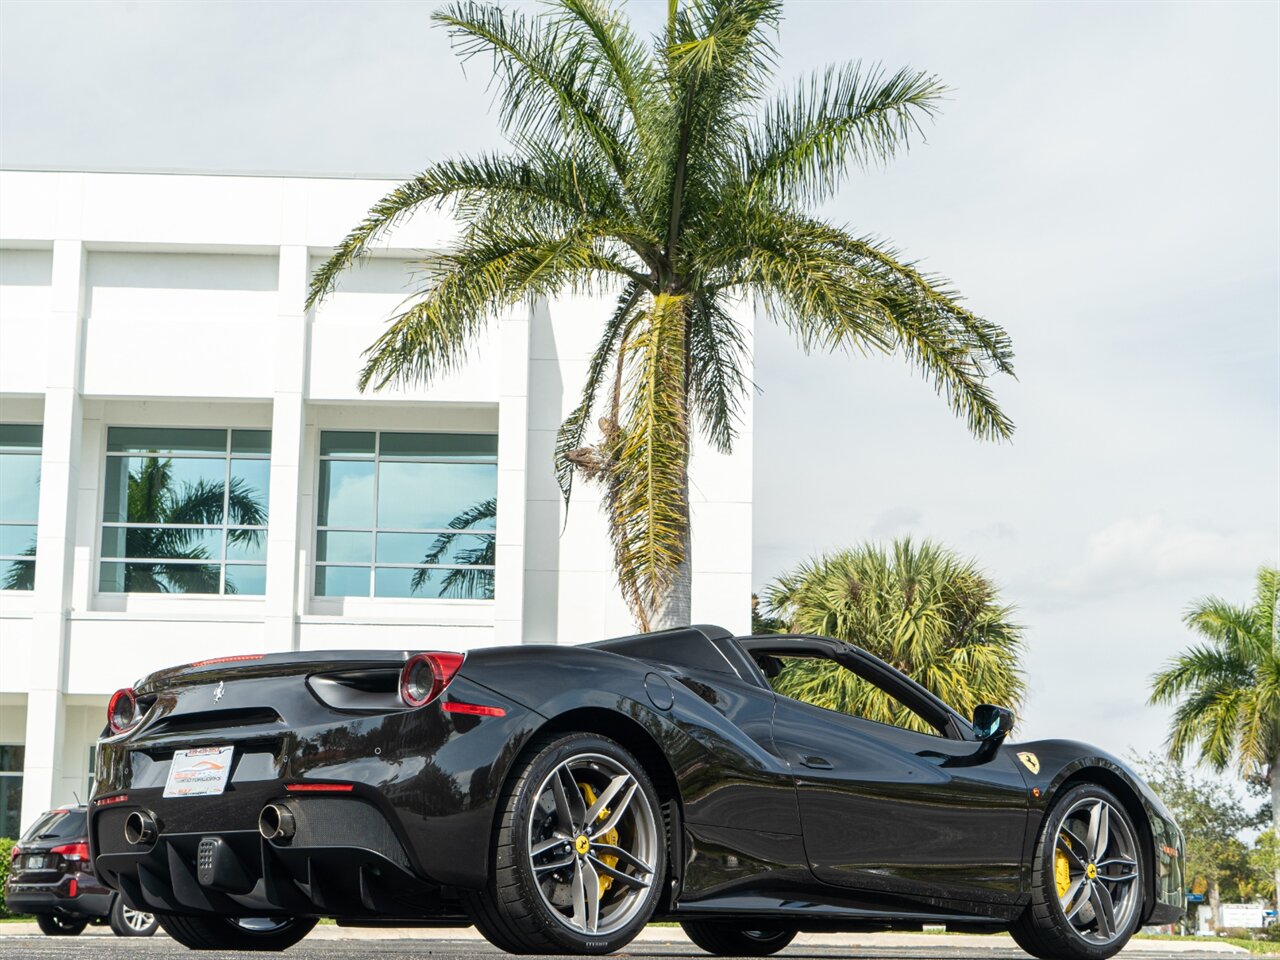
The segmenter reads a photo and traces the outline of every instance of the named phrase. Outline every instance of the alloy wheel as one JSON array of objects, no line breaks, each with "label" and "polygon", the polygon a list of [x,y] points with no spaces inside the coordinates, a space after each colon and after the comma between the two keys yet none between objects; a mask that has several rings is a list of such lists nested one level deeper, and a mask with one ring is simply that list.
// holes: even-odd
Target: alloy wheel
[{"label": "alloy wheel", "polygon": [[126,926],[136,932],[143,932],[154,924],[155,920],[153,915],[146,912],[135,910],[127,906],[122,905],[121,918]]},{"label": "alloy wheel", "polygon": [[576,933],[605,937],[627,926],[645,906],[647,894],[654,883],[660,833],[654,810],[634,775],[613,758],[587,752],[558,763],[537,789],[527,842],[529,861],[540,895],[555,917]]},{"label": "alloy wheel", "polygon": [[1068,810],[1059,827],[1054,850],[1054,877],[1059,903],[1066,919],[1086,942],[1102,945],[1109,944],[1129,931],[1141,897],[1140,875],[1136,841],[1127,820],[1108,801],[1096,798],[1082,798]]}]

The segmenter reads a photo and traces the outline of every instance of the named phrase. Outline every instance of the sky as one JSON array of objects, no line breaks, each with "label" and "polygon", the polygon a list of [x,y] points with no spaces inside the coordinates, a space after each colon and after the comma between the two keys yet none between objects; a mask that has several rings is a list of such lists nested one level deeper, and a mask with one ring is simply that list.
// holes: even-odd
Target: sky
[{"label": "sky", "polygon": [[[1145,705],[1150,673],[1191,639],[1180,618],[1191,600],[1210,593],[1245,602],[1257,567],[1280,558],[1280,3],[789,3],[779,37],[780,80],[848,59],[936,72],[952,92],[925,140],[887,168],[858,173],[822,212],[833,220],[884,239],[929,270],[950,277],[973,309],[1011,332],[1018,378],[996,381],[997,396],[1018,427],[1010,444],[977,442],[910,368],[896,359],[803,355],[784,332],[764,325],[756,334],[754,577],[759,586],[809,556],[871,540],[931,537],[974,559],[1000,586],[1026,630],[1029,690],[1019,734],[1090,740],[1121,754],[1160,748],[1168,714]],[[430,3],[276,3],[22,2],[0,2],[0,166],[11,167],[282,172],[407,176],[437,158],[501,146],[480,61],[461,68],[442,32],[429,26]],[[627,9],[645,27],[658,25],[666,3],[632,1]]]}]

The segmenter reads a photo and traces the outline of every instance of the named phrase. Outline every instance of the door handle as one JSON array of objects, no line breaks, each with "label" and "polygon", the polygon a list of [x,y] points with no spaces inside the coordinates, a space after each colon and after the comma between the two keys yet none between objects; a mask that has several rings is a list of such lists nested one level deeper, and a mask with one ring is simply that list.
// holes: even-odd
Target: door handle
[{"label": "door handle", "polygon": [[807,768],[819,770],[832,770],[833,766],[829,760],[819,756],[806,756],[801,759],[801,764]]}]

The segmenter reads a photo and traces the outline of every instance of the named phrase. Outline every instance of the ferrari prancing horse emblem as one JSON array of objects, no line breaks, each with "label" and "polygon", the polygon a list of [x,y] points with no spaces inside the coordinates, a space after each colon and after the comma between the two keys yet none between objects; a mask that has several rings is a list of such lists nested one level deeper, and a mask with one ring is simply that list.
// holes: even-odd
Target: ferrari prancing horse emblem
[{"label": "ferrari prancing horse emblem", "polygon": [[1021,752],[1017,754],[1019,760],[1034,774],[1038,774],[1040,770],[1040,764],[1036,754],[1029,752]]}]

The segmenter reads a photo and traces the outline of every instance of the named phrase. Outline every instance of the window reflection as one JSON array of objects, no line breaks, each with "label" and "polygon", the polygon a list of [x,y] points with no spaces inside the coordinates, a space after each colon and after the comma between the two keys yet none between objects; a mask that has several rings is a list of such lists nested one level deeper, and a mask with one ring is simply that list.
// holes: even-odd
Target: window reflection
[{"label": "window reflection", "polygon": [[491,434],[380,433],[367,431],[325,431],[321,433],[317,519],[315,594],[330,597],[360,596],[412,598],[492,599],[494,591],[497,461],[497,437]]},{"label": "window reflection", "polygon": [[112,427],[108,434],[99,589],[104,592],[262,595],[265,591],[265,574],[270,431]]},{"label": "window reflection", "polygon": [[42,428],[39,424],[0,424],[0,590],[34,590],[36,544],[41,458]]}]

